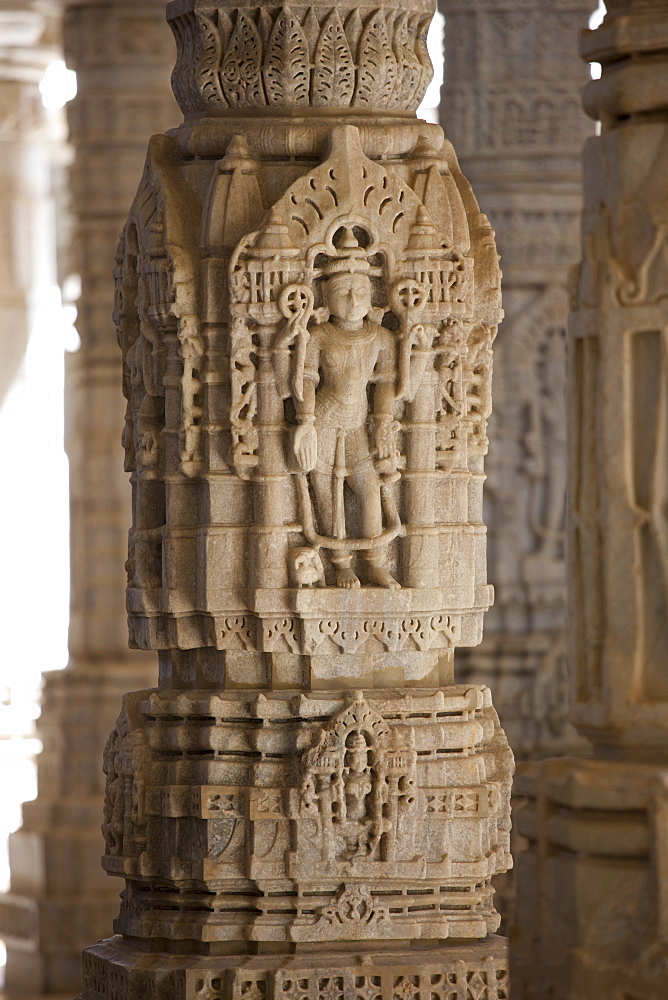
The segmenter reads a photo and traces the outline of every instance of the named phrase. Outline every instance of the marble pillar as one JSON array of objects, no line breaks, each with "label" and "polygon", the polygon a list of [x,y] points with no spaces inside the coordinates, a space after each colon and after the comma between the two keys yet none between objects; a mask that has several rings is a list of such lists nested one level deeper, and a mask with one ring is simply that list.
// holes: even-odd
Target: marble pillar
[{"label": "marble pillar", "polygon": [[123,473],[119,428],[123,414],[112,314],[114,256],[128,204],[141,176],[147,138],[155,131],[170,127],[179,119],[169,84],[174,47],[165,24],[165,4],[159,0],[74,0],[65,4],[63,29],[66,61],[78,74],[78,95],[67,110],[74,156],[70,174],[70,208],[74,222],[67,272],[78,272],[83,280],[77,323],[82,348],[69,358],[66,393],[68,454],[70,459],[72,588],[69,668],[45,678],[39,733],[45,746],[38,763],[38,800],[25,804],[23,826],[10,843],[11,893],[1,904],[8,945],[7,987],[12,990],[74,993],[81,986],[80,953],[91,937],[104,937],[117,906],[118,887],[99,870],[104,782],[99,760],[123,692],[150,682],[151,661],[144,653],[127,650],[124,560],[131,515]]},{"label": "marble pillar", "polygon": [[4,400],[22,365],[38,302],[36,297],[44,287],[55,283],[53,222],[50,207],[51,186],[49,146],[54,137],[54,129],[42,103],[39,85],[46,68],[57,52],[57,20],[48,6],[17,0],[1,0],[0,10],[0,222],[2,237],[0,249],[3,280],[0,286],[0,320],[2,324],[2,367],[0,371],[0,403]]},{"label": "marble pillar", "polygon": [[[28,419],[20,428],[13,422],[11,409],[26,387],[26,354],[31,337],[34,352],[46,318],[57,314],[56,240],[51,168],[53,148],[61,139],[58,119],[45,109],[39,87],[47,67],[58,55],[58,11],[52,4],[3,0],[0,4],[0,271],[2,278],[0,285],[0,406],[10,408],[3,413],[4,433],[29,454],[44,441],[41,431]],[[3,575],[4,631],[8,640],[0,664],[0,794],[2,798],[2,865],[4,882],[6,839],[16,805],[16,751],[11,751],[14,736],[32,736],[32,712],[39,676],[30,676],[29,650],[24,659],[19,655],[25,638],[6,634],[13,624],[5,596],[12,590],[18,605],[35,578],[29,567],[23,577],[13,569]],[[17,532],[10,513],[25,503],[24,467],[12,457],[12,470],[16,482],[5,508],[9,515],[2,525],[2,546],[7,567],[13,562],[6,541]],[[0,939],[10,930],[15,916],[0,905]],[[27,738],[20,754],[27,769],[29,753]],[[52,383],[57,393],[60,373],[56,368]],[[51,531],[53,520],[47,515],[42,526]],[[38,588],[41,597],[49,594],[48,583]],[[59,362],[57,346],[50,356]],[[57,435],[48,442],[58,446]]]},{"label": "marble pillar", "polygon": [[550,760],[536,766],[518,789],[527,799],[516,820],[529,845],[518,867],[518,905],[513,940],[513,991],[518,1000],[607,1000],[611,997],[661,1000],[668,980],[668,812],[668,296],[668,173],[665,166],[668,153],[668,4],[663,0],[614,0],[600,28],[581,34],[582,58],[602,63],[602,76],[584,90],[584,109],[601,123],[601,134],[587,142],[584,158],[585,209],[582,232],[582,260],[574,283],[569,339],[571,649],[574,692],[573,722],[592,744],[592,760]]},{"label": "marble pillar", "polygon": [[478,642],[492,594],[487,582],[482,497],[493,339],[501,316],[498,259],[491,230],[439,126],[417,120],[415,113],[432,72],[424,40],[434,7],[430,0],[366,7],[353,0],[290,8],[223,0],[174,0],[167,11],[179,48],[172,84],[185,118],[178,130],[155,137],[117,256],[116,312],[127,404],[124,440],[134,508],[128,560],[128,605],[131,645],[159,652],[158,687],[128,694],[105,751],[105,870],[126,881],[114,936],[85,949],[83,1000],[119,998],[340,1000],[344,997],[503,1000],[508,994],[504,939],[500,939],[491,878],[508,868],[512,756],[485,685],[454,683],[454,650]]},{"label": "marble pillar", "polygon": [[496,705],[515,755],[524,759],[584,749],[569,718],[567,660],[565,558],[566,448],[565,382],[569,268],[577,261],[581,208],[581,148],[593,128],[581,109],[580,94],[589,74],[577,55],[576,40],[595,4],[586,0],[438,0],[445,17],[445,81],[442,89],[441,124],[457,149],[462,166],[495,230],[503,274],[505,316],[495,348],[494,384],[485,508],[489,537],[489,570],[496,600],[486,620],[483,642],[459,658],[466,679],[493,685]]}]

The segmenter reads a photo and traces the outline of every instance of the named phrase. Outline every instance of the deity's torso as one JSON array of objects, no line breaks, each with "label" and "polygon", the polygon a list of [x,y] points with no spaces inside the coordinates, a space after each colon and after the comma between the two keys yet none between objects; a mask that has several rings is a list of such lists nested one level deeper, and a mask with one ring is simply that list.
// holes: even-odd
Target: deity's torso
[{"label": "deity's torso", "polygon": [[373,321],[365,320],[361,329],[353,332],[343,330],[329,321],[313,328],[307,350],[305,377],[319,382],[316,398],[315,415],[318,422],[345,429],[359,428],[365,423],[368,412],[367,388],[370,382],[387,381],[395,377],[395,342],[392,333]]}]

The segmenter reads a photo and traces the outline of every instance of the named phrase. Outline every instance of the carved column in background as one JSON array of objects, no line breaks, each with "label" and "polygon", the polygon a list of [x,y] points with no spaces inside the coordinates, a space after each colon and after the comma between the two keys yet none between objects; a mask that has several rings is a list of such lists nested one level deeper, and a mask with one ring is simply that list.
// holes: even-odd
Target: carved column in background
[{"label": "carved column in background", "polygon": [[495,602],[486,620],[483,643],[459,659],[468,680],[493,684],[497,706],[514,753],[526,758],[568,751],[580,742],[569,720],[565,624],[565,555],[566,419],[564,393],[568,270],[577,258],[581,206],[580,155],[584,139],[593,129],[580,108],[580,91],[589,77],[576,52],[577,30],[585,26],[594,0],[438,0],[445,17],[445,83],[442,90],[441,121],[495,231],[503,273],[505,316],[495,348],[494,408],[490,424],[491,454],[487,464],[486,515],[489,531],[490,577],[495,587]]},{"label": "carved column in background", "polygon": [[[29,504],[23,473],[46,438],[58,448],[58,431],[44,435],[43,419],[36,420],[25,399],[32,388],[34,399],[40,391],[29,383],[26,354],[31,335],[33,355],[43,347],[38,338],[47,325],[43,320],[57,312],[56,242],[51,169],[53,146],[62,139],[59,117],[45,111],[39,86],[46,69],[59,52],[59,8],[27,0],[0,0],[0,408],[10,405],[2,414],[3,434],[8,443],[15,486],[11,490],[5,482],[0,544],[6,569],[0,587],[5,640],[0,665],[0,834],[4,883],[8,831],[16,826],[15,813],[22,791],[20,774],[30,773],[28,760],[32,751],[32,723],[39,671],[21,628],[15,629],[8,596],[19,607],[35,584],[35,557],[22,559],[23,577],[9,551],[18,531],[12,514]],[[0,894],[0,939],[14,921],[15,913],[3,906]],[[33,607],[51,593],[48,576],[37,585],[38,598],[31,594]],[[47,512],[41,530],[50,530],[59,515]],[[58,341],[63,342],[56,331],[50,356],[58,365]],[[55,394],[62,371],[49,372]],[[25,410],[20,425],[14,417],[23,403]],[[33,497],[33,510],[43,514],[41,502]],[[52,408],[57,422],[57,401]],[[29,514],[24,525],[32,524]]]},{"label": "carved column in background", "polygon": [[583,58],[602,63],[602,79],[590,83],[583,98],[587,112],[601,121],[601,136],[588,140],[584,161],[585,203],[582,252],[570,322],[569,409],[570,420],[572,648],[575,689],[574,723],[593,743],[593,760],[551,760],[535,766],[531,780],[521,783],[528,800],[517,819],[530,844],[518,867],[517,925],[514,936],[513,995],[520,1000],[607,1000],[611,997],[665,999],[668,974],[668,290],[668,3],[664,0],[616,0],[599,29],[583,33]]},{"label": "carved column in background", "polygon": [[172,135],[155,137],[117,259],[117,311],[127,402],[125,440],[133,497],[128,596],[131,642],[159,651],[159,688],[128,694],[106,752],[105,869],[126,881],[115,937],[85,950],[83,998],[338,1000],[345,997],[507,998],[505,943],[499,939],[490,879],[508,866],[511,755],[485,686],[453,684],[454,648],[478,642],[490,592],[486,582],[482,490],[493,338],[500,315],[498,264],[492,234],[439,127],[416,121],[415,113],[431,73],[424,37],[434,9],[429,0],[367,8],[349,0],[292,8],[209,0],[177,0],[167,9],[179,46],[173,85],[186,120]]},{"label": "carved column in background", "polygon": [[113,333],[111,280],[115,251],[127,208],[142,172],[147,138],[175,123],[177,110],[169,86],[174,47],[165,24],[165,5],[163,1],[86,0],[65,4],[64,39],[66,60],[78,75],[78,95],[69,109],[70,137],[76,155],[71,172],[71,210],[75,221],[70,269],[82,274],[78,326],[82,349],[70,359],[67,394],[68,448],[71,466],[72,609],[69,669],[46,677],[40,732],[45,748],[39,760],[39,793],[37,801],[24,806],[24,825],[11,842],[11,896],[6,900],[9,949],[7,987],[68,993],[80,988],[80,952],[91,937],[104,936],[117,906],[118,890],[99,870],[103,785],[99,759],[124,690],[148,682],[151,664],[144,655],[127,651],[123,565],[130,517],[125,478],[119,468],[120,381]]},{"label": "carved column in background", "polygon": [[3,363],[0,368],[0,405],[4,399],[23,362],[40,291],[55,283],[55,249],[52,212],[49,144],[53,137],[53,130],[42,102],[39,85],[45,70],[57,51],[57,19],[48,5],[18,0],[0,0],[0,231],[2,235],[0,242],[0,325]]}]

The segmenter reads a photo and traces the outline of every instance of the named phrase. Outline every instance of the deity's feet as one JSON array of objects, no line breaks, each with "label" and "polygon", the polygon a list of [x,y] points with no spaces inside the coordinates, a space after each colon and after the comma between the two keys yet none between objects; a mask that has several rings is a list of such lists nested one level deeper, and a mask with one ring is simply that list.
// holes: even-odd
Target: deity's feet
[{"label": "deity's feet", "polygon": [[356,589],[360,588],[360,583],[359,579],[353,570],[349,567],[336,567],[335,571],[336,583],[337,587],[348,589]]},{"label": "deity's feet", "polygon": [[369,583],[373,585],[394,591],[399,590],[401,586],[398,582],[388,571],[381,567],[369,562],[366,565],[366,573]]}]

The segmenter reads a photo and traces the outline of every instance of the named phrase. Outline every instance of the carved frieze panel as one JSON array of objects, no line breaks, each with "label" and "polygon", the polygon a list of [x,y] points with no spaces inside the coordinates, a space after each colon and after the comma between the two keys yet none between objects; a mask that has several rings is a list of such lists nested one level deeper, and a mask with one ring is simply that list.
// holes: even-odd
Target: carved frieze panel
[{"label": "carved frieze panel", "polygon": [[[126,975],[121,998],[137,995],[153,1000],[340,1000],[351,996],[366,1000],[509,1000],[509,984],[507,961],[501,938],[493,938],[489,942],[459,946],[456,953],[440,953],[438,963],[430,953],[407,952],[389,955],[338,954],[336,963],[324,956],[316,961],[303,956],[287,965],[276,958],[226,957],[183,957],[182,969],[173,972],[173,956],[155,955],[148,961],[133,964]],[[86,952],[84,959],[85,997],[89,1000],[107,1000],[107,990],[113,959],[103,943]],[[128,945],[119,945],[119,955],[126,959]]]}]

